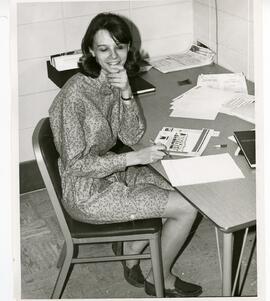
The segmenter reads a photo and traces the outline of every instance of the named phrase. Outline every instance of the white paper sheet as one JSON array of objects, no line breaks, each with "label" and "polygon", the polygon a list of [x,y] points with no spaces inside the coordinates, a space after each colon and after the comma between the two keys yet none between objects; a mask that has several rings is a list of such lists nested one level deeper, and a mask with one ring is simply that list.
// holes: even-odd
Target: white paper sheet
[{"label": "white paper sheet", "polygon": [[213,155],[208,156],[188,158],[182,159],[166,160],[162,160],[161,162],[171,183],[173,187],[180,186],[198,184],[227,180],[231,179],[244,178],[243,174],[232,158],[229,153]]}]

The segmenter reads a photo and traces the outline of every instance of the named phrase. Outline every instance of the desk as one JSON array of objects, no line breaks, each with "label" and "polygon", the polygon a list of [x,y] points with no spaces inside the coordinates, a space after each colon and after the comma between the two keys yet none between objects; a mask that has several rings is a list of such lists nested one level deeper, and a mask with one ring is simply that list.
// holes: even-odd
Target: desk
[{"label": "desk", "polygon": [[[176,188],[181,194],[207,218],[213,222],[218,229],[222,232],[223,238],[223,296],[230,296],[231,294],[233,236],[234,232],[251,226],[256,223],[256,190],[255,192],[256,171],[250,168],[243,156],[234,157],[234,153],[237,147],[235,143],[226,138],[232,135],[234,130],[244,130],[254,128],[254,125],[240,119],[224,114],[219,113],[215,120],[207,120],[176,118],[169,117],[170,110],[169,109],[171,99],[188,90],[196,84],[198,75],[202,73],[226,73],[228,71],[216,65],[211,65],[167,74],[163,74],[158,71],[153,69],[143,75],[144,78],[156,86],[156,92],[149,94],[142,95],[137,97],[138,102],[143,110],[146,121],[146,131],[143,137],[139,143],[132,147],[136,150],[149,145],[149,140],[155,138],[159,130],[164,126],[178,127],[200,129],[204,127],[211,128],[220,132],[220,137],[212,137],[203,155],[217,154],[224,152],[229,152],[243,173],[246,178],[212,183],[193,185]],[[160,162],[151,165],[151,166],[167,179],[166,174]],[[192,81],[192,85],[179,86],[177,82],[188,78]],[[212,145],[227,143],[227,148],[215,149]],[[248,89],[250,94],[254,94],[254,87],[252,83],[248,82]],[[65,74],[60,72],[62,77]]]},{"label": "desk", "polygon": [[[207,218],[213,222],[218,229],[222,232],[223,238],[223,296],[230,296],[232,289],[231,283],[232,265],[233,233],[238,230],[244,229],[256,223],[256,190],[255,186],[256,178],[256,171],[248,166],[244,156],[234,156],[237,145],[226,138],[232,135],[234,130],[244,130],[254,128],[254,125],[250,123],[229,115],[219,113],[215,120],[204,120],[169,117],[170,110],[169,109],[171,99],[184,92],[196,84],[198,75],[202,73],[223,73],[228,71],[216,65],[212,65],[168,74],[162,74],[154,69],[145,75],[145,79],[156,85],[156,92],[152,94],[140,96],[138,100],[143,110],[147,125],[146,132],[139,144],[133,147],[136,149],[149,145],[149,140],[155,138],[158,132],[163,126],[167,126],[200,129],[204,127],[220,131],[220,137],[212,137],[203,155],[219,154],[226,152],[230,153],[232,157],[243,173],[246,178],[212,183],[192,185],[175,188],[183,194],[190,203],[194,206]],[[156,163],[151,166],[167,179],[168,179],[164,170],[160,163]],[[190,79],[193,84],[180,87],[176,82],[188,78]],[[213,145],[227,143],[227,148],[215,149]],[[252,83],[248,83],[249,94],[253,94],[254,90]]]}]

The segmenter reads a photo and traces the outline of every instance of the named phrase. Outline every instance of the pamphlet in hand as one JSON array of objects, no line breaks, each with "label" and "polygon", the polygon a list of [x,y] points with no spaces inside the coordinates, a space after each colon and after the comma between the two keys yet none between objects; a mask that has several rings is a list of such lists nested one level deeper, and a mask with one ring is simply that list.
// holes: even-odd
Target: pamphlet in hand
[{"label": "pamphlet in hand", "polygon": [[155,140],[156,144],[160,143],[166,146],[168,153],[172,155],[187,156],[200,156],[205,149],[211,137],[214,133],[213,129],[204,128],[200,130],[196,129],[189,129],[169,127],[163,127],[161,131],[158,134]]}]

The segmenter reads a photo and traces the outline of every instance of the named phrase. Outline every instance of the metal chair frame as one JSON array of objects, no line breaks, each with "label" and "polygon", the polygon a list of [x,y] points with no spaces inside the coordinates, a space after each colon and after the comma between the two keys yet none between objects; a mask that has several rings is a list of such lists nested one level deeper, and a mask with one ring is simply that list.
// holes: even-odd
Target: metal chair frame
[{"label": "metal chair frame", "polygon": [[[61,201],[62,196],[61,185],[61,181],[58,169],[57,162],[59,155],[55,147],[48,117],[40,120],[35,129],[32,138],[33,148],[37,163],[58,221],[65,240],[57,265],[60,269],[53,291],[51,299],[60,299],[62,295],[72,270],[73,265],[79,263],[86,263],[116,261],[132,259],[151,259],[157,298],[164,297],[164,291],[163,274],[161,254],[161,240],[160,240],[162,224],[161,219],[154,219],[134,221],[123,223],[115,223],[107,225],[95,225],[76,221],[71,218],[65,210]],[[134,241],[136,240],[149,240],[150,252],[141,254],[131,255],[120,255],[90,257],[78,258],[78,249],[79,245],[123,241]],[[74,223],[87,229],[82,233],[77,233],[73,228]],[[110,227],[110,235],[107,235],[103,230],[105,226]]]}]

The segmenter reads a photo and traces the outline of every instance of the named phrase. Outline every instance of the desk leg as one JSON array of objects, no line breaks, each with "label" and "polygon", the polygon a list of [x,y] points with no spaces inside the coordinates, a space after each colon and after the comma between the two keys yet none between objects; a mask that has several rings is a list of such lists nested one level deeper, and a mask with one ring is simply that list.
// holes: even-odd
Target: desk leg
[{"label": "desk leg", "polygon": [[223,296],[231,296],[232,290],[232,254],[233,238],[233,234],[231,233],[223,233],[223,267],[222,292]]}]

